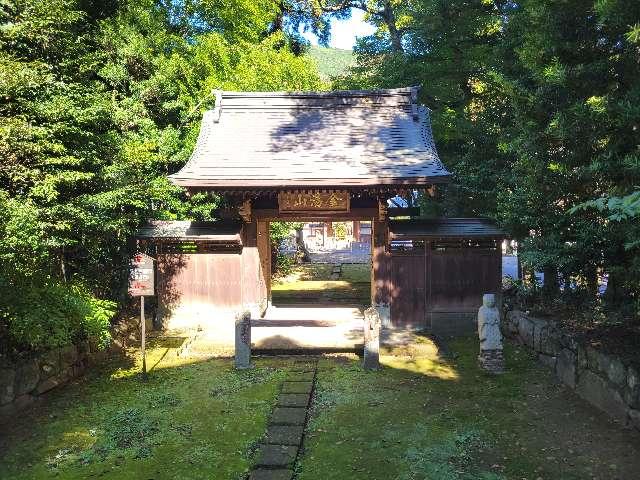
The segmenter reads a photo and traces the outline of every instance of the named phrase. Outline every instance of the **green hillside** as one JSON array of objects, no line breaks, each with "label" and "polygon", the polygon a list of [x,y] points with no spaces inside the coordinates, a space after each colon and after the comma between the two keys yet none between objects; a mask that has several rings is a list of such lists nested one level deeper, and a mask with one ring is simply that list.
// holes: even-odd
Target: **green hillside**
[{"label": "green hillside", "polygon": [[308,53],[317,63],[321,76],[326,79],[345,73],[350,66],[354,65],[355,61],[353,51],[349,50],[311,46]]}]

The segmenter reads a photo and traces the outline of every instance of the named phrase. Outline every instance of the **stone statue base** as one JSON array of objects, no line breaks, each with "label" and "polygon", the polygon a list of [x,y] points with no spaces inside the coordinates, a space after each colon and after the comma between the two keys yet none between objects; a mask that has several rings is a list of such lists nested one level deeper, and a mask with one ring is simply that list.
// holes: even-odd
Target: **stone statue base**
[{"label": "stone statue base", "polygon": [[481,350],[478,356],[478,362],[480,367],[486,371],[493,374],[499,374],[504,373],[505,365],[503,352],[500,348],[495,350]]}]

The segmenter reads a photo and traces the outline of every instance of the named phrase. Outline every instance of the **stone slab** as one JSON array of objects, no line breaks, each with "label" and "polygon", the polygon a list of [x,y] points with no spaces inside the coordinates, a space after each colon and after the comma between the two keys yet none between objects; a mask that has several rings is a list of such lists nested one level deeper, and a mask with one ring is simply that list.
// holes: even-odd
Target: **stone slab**
[{"label": "stone slab", "polygon": [[632,409],[628,409],[629,422],[629,426],[630,426],[640,431],[640,411]]},{"label": "stone slab", "polygon": [[291,480],[293,477],[293,471],[286,469],[256,469],[249,475],[249,480]]},{"label": "stone slab", "polygon": [[57,377],[52,377],[40,382],[36,388],[35,393],[39,395],[51,390],[58,386],[62,383]]},{"label": "stone slab", "polygon": [[293,382],[308,382],[313,381],[314,377],[314,371],[292,371],[287,376],[286,381]]},{"label": "stone slab", "polygon": [[556,366],[556,373],[559,379],[565,384],[571,388],[576,388],[576,361],[575,354],[571,351],[567,349],[563,349],[557,357]]},{"label": "stone slab", "polygon": [[524,344],[532,348],[534,347],[534,333],[535,325],[527,316],[522,315],[518,317],[518,333],[520,338]]},{"label": "stone slab", "polygon": [[544,365],[554,370],[555,370],[556,366],[557,359],[556,356],[548,355],[541,353],[539,354],[538,355],[538,360]]},{"label": "stone slab", "polygon": [[309,404],[310,398],[310,394],[280,394],[277,400],[277,405],[281,407],[297,407],[306,408]]},{"label": "stone slab", "polygon": [[582,371],[576,390],[578,395],[615,418],[623,424],[627,422],[627,408],[619,393],[608,386],[607,381],[601,377],[589,371]]},{"label": "stone slab", "polygon": [[313,386],[313,382],[310,381],[306,382],[291,382],[285,381],[282,385],[282,393],[287,393],[308,394],[312,392]]},{"label": "stone slab", "polygon": [[15,370],[11,369],[0,369],[0,406],[11,402],[14,398],[14,392]]},{"label": "stone slab", "polygon": [[[292,366],[291,371],[295,373],[301,373],[314,372],[315,368],[313,364],[304,362],[297,362]],[[328,327],[324,327],[322,328],[326,328]]]},{"label": "stone slab", "polygon": [[264,444],[260,448],[259,459],[257,465],[261,467],[279,467],[285,469],[294,465],[298,450],[298,446]]},{"label": "stone slab", "polygon": [[31,360],[21,365],[16,372],[16,375],[14,387],[14,393],[16,397],[23,395],[32,391],[36,386],[40,378],[40,369],[36,360]]},{"label": "stone slab", "polygon": [[277,425],[304,425],[306,418],[306,408],[278,407],[276,407],[273,412],[270,419],[270,424]]},{"label": "stone slab", "polygon": [[303,433],[303,425],[270,425],[267,430],[266,437],[266,443],[269,444],[290,445],[297,446],[301,444]]}]

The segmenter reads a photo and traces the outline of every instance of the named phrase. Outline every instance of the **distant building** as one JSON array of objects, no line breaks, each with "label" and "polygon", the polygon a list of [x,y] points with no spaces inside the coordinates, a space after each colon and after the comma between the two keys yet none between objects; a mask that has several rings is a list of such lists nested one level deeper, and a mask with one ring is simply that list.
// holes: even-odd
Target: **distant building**
[{"label": "distant building", "polygon": [[303,227],[303,237],[306,247],[310,250],[329,250],[336,249],[340,250],[351,249],[355,247],[360,249],[369,246],[371,242],[371,221],[353,221],[351,222],[319,222],[305,223]]}]

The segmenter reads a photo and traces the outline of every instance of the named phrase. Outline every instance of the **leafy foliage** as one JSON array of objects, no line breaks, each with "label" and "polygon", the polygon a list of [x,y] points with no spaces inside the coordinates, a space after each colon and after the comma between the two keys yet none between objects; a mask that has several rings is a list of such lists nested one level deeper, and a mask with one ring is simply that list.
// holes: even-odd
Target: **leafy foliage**
[{"label": "leafy foliage", "polygon": [[323,79],[327,80],[337,76],[344,75],[355,63],[355,58],[352,51],[333,48],[328,48],[312,46],[308,50],[308,55],[317,62],[319,72]]},{"label": "leafy foliage", "polygon": [[4,348],[45,348],[88,335],[103,343],[107,340],[109,322],[117,307],[127,306],[126,283],[128,260],[136,247],[129,239],[139,224],[148,218],[209,220],[218,198],[202,194],[188,198],[165,178],[185,163],[194,145],[202,111],[213,106],[212,88],[247,90],[300,90],[318,88],[322,85],[312,59],[294,54],[284,29],[271,29],[275,18],[283,12],[273,0],[236,2],[131,0],[120,2],[109,0],[7,0],[0,7],[0,153],[3,163],[0,173],[0,291],[0,328],[10,340]]},{"label": "leafy foliage", "polygon": [[640,88],[632,79],[640,74],[637,31],[640,18],[640,6],[616,0],[590,1],[523,0],[516,2],[496,0],[427,0],[419,2],[388,3],[402,23],[401,50],[392,47],[384,24],[372,36],[361,40],[356,51],[358,65],[337,83],[342,86],[387,87],[416,84],[424,86],[420,97],[432,110],[435,137],[444,162],[454,173],[454,182],[433,200],[421,200],[429,215],[482,215],[497,219],[519,243],[525,270],[545,272],[544,292],[551,297],[582,290],[595,300],[600,278],[608,278],[604,299],[611,309],[630,304],[640,307],[640,262],[638,258],[637,190],[640,183],[638,128]]},{"label": "leafy foliage", "polygon": [[272,275],[287,275],[292,272],[293,268],[299,260],[305,254],[300,251],[301,246],[296,243],[296,251],[294,255],[282,251],[281,247],[283,247],[287,241],[297,237],[303,226],[303,223],[297,222],[269,222],[270,240],[273,260],[275,261],[272,265]]}]

